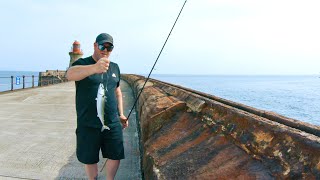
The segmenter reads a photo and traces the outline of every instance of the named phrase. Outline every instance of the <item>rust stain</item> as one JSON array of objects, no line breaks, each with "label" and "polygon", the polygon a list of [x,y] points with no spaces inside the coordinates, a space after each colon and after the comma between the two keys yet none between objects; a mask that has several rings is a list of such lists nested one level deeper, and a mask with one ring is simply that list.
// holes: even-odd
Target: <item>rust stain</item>
[{"label": "rust stain", "polygon": [[319,172],[320,170],[320,159],[317,165],[316,164],[316,168]]},{"label": "rust stain", "polygon": [[282,155],[282,153],[278,150],[277,150],[273,152],[273,155],[276,156],[281,157]]},{"label": "rust stain", "polygon": [[252,133],[256,136],[255,137],[256,142],[260,143],[264,142],[269,143],[273,140],[274,136],[273,137],[270,133],[262,131],[257,131],[259,132],[254,132]]},{"label": "rust stain", "polygon": [[163,156],[158,160],[162,162],[161,164],[166,163],[166,161],[167,161],[182,153],[186,151],[192,147],[197,145],[204,141],[210,137],[210,133],[207,131],[205,131],[198,137],[192,141],[182,144],[181,144],[174,149],[170,152]]},{"label": "rust stain", "polygon": [[[270,176],[262,164],[254,160],[247,155],[239,148],[232,144],[225,138],[221,136],[220,139],[224,139],[225,143],[223,145],[228,147],[218,152],[218,154],[208,161],[209,163],[203,166],[200,166],[198,170],[188,179],[247,179],[270,179]],[[215,145],[211,145],[213,150],[218,147]],[[222,145],[217,145],[220,146]]]},{"label": "rust stain", "polygon": [[255,137],[254,141],[258,144],[254,144],[254,147],[255,145],[257,151],[261,153],[265,153],[263,152],[267,149],[266,148],[270,147],[270,145],[272,141],[274,138],[274,137],[271,133],[265,132],[261,130],[259,131],[253,132],[253,134]]},{"label": "rust stain", "polygon": [[194,129],[202,125],[195,126],[191,126],[193,125],[188,122],[191,119],[192,121],[192,117],[188,114],[183,114],[177,121],[177,122],[173,124],[170,128],[171,130],[166,133],[163,134],[162,133],[160,137],[154,140],[153,139],[152,146],[149,148],[153,149],[150,151],[153,152],[153,151],[161,148],[162,147],[166,147],[168,146],[179,139],[186,136],[191,132],[189,131],[194,131]]},{"label": "rust stain", "polygon": [[305,162],[307,158],[304,156],[302,152],[300,154],[299,161],[301,162]]},{"label": "rust stain", "polygon": [[283,165],[282,166],[284,169],[282,173],[285,177],[286,176],[290,173],[291,170],[290,165],[285,159],[283,156],[282,152],[279,150],[277,150],[273,152],[273,154],[274,156],[279,158],[281,161],[279,162]]},{"label": "rust stain", "polygon": [[[151,115],[149,115],[150,117],[148,118],[152,119],[155,118],[159,116],[163,116],[165,113],[165,115],[170,114],[170,111],[174,110],[178,110],[183,108],[184,106],[185,108],[185,103],[181,101],[177,101],[179,102],[172,103],[170,106],[165,107],[167,108],[163,108],[163,111],[157,112]],[[159,109],[161,109],[160,107]]]},{"label": "rust stain", "polygon": [[213,119],[206,115],[205,114],[201,120],[205,122],[206,124],[210,126],[216,124]]},{"label": "rust stain", "polygon": [[244,151],[248,154],[252,153],[251,152],[246,146],[245,144],[240,144],[240,145]]},{"label": "rust stain", "polygon": [[289,143],[291,143],[293,141],[292,137],[291,137],[287,135],[285,135],[285,140]]}]

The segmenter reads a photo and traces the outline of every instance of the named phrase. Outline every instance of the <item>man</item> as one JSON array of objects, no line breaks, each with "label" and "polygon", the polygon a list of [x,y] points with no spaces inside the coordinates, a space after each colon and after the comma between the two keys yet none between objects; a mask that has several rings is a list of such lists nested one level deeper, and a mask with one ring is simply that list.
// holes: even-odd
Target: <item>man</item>
[{"label": "man", "polygon": [[[75,81],[76,87],[76,100],[77,122],[76,137],[77,135],[77,147],[76,152],[78,160],[85,164],[85,170],[89,179],[97,179],[98,173],[99,151],[101,150],[104,158],[109,158],[106,164],[107,178],[109,180],[113,180],[116,174],[121,159],[124,159],[124,152],[122,128],[126,128],[128,124],[127,118],[123,115],[122,94],[119,84],[120,82],[120,71],[118,66],[115,62],[110,62],[109,57],[113,49],[113,39],[108,33],[103,33],[98,35],[94,44],[94,52],[92,56],[85,58],[81,58],[73,63],[72,66],[68,70],[66,75],[68,80]],[[104,124],[108,126],[110,130],[106,129],[101,132],[102,123],[97,115],[96,100],[98,90],[100,82],[105,86],[106,101],[104,111]]]}]

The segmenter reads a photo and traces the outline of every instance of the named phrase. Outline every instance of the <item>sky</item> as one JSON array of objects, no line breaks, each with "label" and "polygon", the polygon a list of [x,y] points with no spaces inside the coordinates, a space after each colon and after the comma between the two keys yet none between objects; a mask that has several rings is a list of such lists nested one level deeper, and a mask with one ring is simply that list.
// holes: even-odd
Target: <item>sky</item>
[{"label": "sky", "polygon": [[[201,75],[208,74],[231,75],[320,75],[320,69],[320,0],[270,0],[266,1],[248,0],[188,0],[184,9],[161,55],[153,73],[158,74],[188,74]],[[100,33],[105,32],[113,35],[115,47],[109,60],[119,64],[122,73],[148,74],[159,53],[162,46],[185,0],[89,0],[46,0],[1,0],[0,5],[0,40],[1,63],[0,70],[35,71],[44,71],[48,69],[57,69],[64,70],[68,68],[70,58],[68,53],[74,41],[78,39],[85,57],[92,55],[95,38]]]}]

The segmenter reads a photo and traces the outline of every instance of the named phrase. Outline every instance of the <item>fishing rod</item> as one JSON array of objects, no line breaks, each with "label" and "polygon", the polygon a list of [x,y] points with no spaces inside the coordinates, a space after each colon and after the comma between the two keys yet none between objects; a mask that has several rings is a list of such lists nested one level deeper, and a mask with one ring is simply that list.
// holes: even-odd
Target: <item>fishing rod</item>
[{"label": "fishing rod", "polygon": [[[127,122],[129,118],[139,98],[146,84],[149,79],[152,72],[161,54],[170,36],[177,22],[184,7],[187,1],[188,0],[185,0],[185,1],[175,21],[165,41],[156,59],[155,63],[154,63],[150,72],[139,93],[127,117]],[[100,171],[101,172],[106,164],[107,160],[106,161]]]}]

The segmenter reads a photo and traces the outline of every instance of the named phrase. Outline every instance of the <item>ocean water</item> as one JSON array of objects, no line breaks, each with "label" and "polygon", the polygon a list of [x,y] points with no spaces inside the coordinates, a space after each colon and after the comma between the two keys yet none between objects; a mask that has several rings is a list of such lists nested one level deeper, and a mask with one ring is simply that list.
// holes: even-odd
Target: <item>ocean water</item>
[{"label": "ocean water", "polygon": [[[219,75],[152,75],[151,78],[158,79],[167,82],[179,85],[193,89],[247,105],[263,110],[272,111],[285,116],[320,126],[320,80],[319,76],[243,76],[227,75],[225,76]],[[22,82],[22,76],[25,75],[26,88],[33,86],[31,76],[34,75],[35,79],[34,85],[38,87],[38,80],[39,72],[23,71],[0,71],[0,92],[10,90],[11,88],[11,76],[14,76],[14,89],[20,89],[23,87]],[[20,77],[20,85],[16,85],[16,77]]]},{"label": "ocean water", "polygon": [[186,87],[210,94],[226,99],[260,109],[270,111],[272,111],[285,116],[316,125],[320,125],[320,76],[243,76],[225,75],[227,76],[219,75],[203,75],[199,76],[189,75],[151,75],[152,78]]},{"label": "ocean water", "polygon": [[[0,92],[11,90],[11,76],[14,76],[13,81],[14,84],[13,89],[22,89],[23,87],[23,74],[25,77],[25,88],[32,87],[32,75],[34,75],[34,85],[35,87],[38,86],[39,72],[25,71],[0,71]],[[18,86],[16,83],[17,78],[16,77],[20,78],[20,83]]]}]

